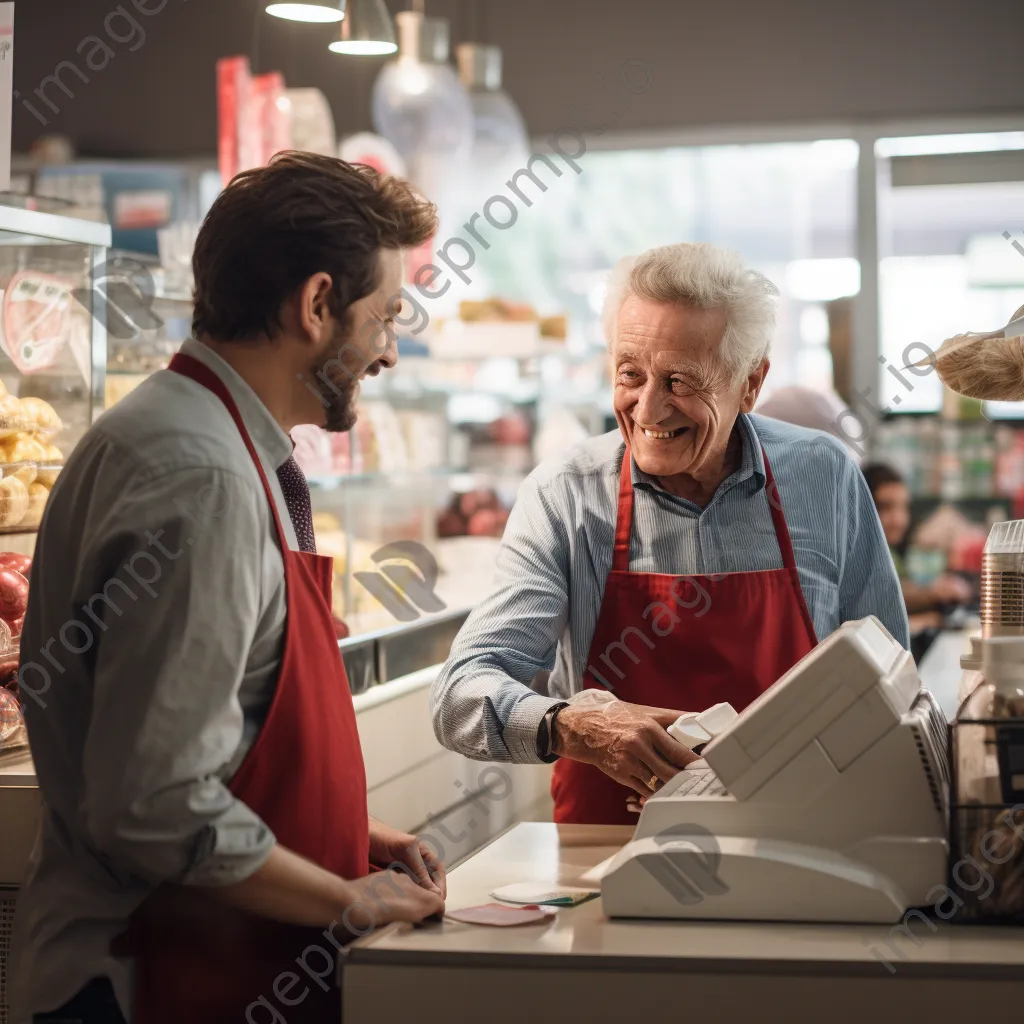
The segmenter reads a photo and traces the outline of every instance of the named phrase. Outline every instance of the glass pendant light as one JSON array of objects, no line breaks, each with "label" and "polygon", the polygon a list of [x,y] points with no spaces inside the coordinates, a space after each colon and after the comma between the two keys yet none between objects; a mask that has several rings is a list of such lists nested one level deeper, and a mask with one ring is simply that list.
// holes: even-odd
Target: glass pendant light
[{"label": "glass pendant light", "polygon": [[303,0],[301,2],[269,3],[265,10],[268,14],[286,20],[311,23],[334,23],[342,21],[345,16],[346,0]]},{"label": "glass pendant light", "polygon": [[473,110],[467,92],[447,60],[449,43],[448,24],[444,19],[426,18],[419,11],[405,11],[396,15],[399,37],[399,56],[382,69],[374,85],[372,103],[373,121],[377,132],[393,144],[406,162],[410,180],[439,205],[458,190],[474,138]]},{"label": "glass pendant light", "polygon": [[499,47],[466,42],[456,49],[460,79],[468,91],[474,114],[474,140],[471,160],[472,186],[492,190],[518,169],[525,166],[531,152],[524,122],[515,103],[501,87],[502,75],[502,53]]},{"label": "glass pendant light", "polygon": [[346,15],[341,24],[339,40],[331,43],[329,48],[334,52],[352,55],[384,55],[394,53],[397,49],[393,24],[383,0],[348,0]]}]

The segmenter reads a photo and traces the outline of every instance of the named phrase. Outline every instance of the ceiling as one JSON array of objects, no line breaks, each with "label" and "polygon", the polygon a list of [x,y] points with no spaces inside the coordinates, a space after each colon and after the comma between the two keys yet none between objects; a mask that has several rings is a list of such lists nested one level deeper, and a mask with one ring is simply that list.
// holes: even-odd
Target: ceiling
[{"label": "ceiling", "polygon": [[[824,0],[629,0],[428,0],[427,12],[451,19],[454,43],[474,38],[504,47],[506,87],[520,105],[532,134],[545,135],[573,122],[627,132],[663,131],[694,126],[958,115],[1024,115],[1024,4],[1017,0],[860,0],[853,4]],[[281,70],[290,86],[317,86],[329,97],[340,134],[368,128],[371,85],[384,59],[338,56],[326,50],[332,28],[284,23],[263,14],[263,0],[46,0],[16,0],[15,149],[25,151],[36,137],[49,133],[67,134],[85,156],[156,157],[212,156],[216,149],[215,60],[225,55],[249,54],[257,71]],[[648,91],[631,95],[618,82],[619,71],[627,60],[643,62],[654,76]],[[34,92],[59,68],[70,98],[52,81],[44,87],[49,107]],[[23,103],[32,102],[46,126]],[[410,4],[390,0],[392,11]]]}]

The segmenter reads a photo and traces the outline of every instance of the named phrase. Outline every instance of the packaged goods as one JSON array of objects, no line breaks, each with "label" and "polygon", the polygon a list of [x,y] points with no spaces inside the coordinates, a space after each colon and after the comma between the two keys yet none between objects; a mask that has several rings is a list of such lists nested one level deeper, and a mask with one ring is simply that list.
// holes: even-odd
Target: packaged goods
[{"label": "packaged goods", "polygon": [[6,689],[0,689],[0,749],[6,748],[17,737],[24,727],[20,706],[13,693]]},{"label": "packaged goods", "polygon": [[438,517],[437,532],[439,537],[474,536],[501,537],[510,513],[503,507],[497,494],[493,489],[480,488],[469,492],[453,495],[449,505]]},{"label": "packaged goods", "polygon": [[7,528],[17,526],[25,516],[29,508],[29,495],[28,488],[16,475],[0,479],[0,528]]},{"label": "packaged goods", "polygon": [[16,271],[9,282],[2,299],[0,345],[19,371],[25,375],[47,370],[56,363],[71,334],[74,281],[31,270]]},{"label": "packaged goods", "polygon": [[42,519],[44,509],[49,496],[49,489],[39,482],[30,483],[28,490],[29,502],[28,509],[24,517],[17,525],[25,529],[38,529]]},{"label": "packaged goods", "polygon": [[39,464],[45,462],[47,457],[47,447],[30,434],[20,433],[4,439],[0,444],[0,461],[5,467],[4,476],[17,476],[28,487],[37,480]]},{"label": "packaged goods", "polygon": [[37,474],[37,481],[47,488],[51,488],[55,482],[64,461],[63,453],[54,445],[47,445],[45,452],[45,466],[38,469]]},{"label": "packaged goods", "polygon": [[61,431],[63,427],[61,420],[51,405],[42,399],[34,397],[28,397],[20,399],[22,411],[28,422],[28,430],[40,435],[51,436]]},{"label": "packaged goods", "polygon": [[16,434],[24,430],[27,425],[27,420],[21,403],[15,396],[5,393],[0,396],[0,438]]}]

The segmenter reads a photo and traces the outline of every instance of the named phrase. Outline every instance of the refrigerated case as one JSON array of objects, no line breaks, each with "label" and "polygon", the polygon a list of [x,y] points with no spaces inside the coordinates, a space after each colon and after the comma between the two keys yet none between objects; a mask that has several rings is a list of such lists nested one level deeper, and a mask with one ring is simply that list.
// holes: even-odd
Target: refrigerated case
[{"label": "refrigerated case", "polygon": [[29,495],[24,515],[16,514],[25,503],[21,487],[10,485],[0,498],[0,548],[31,553],[46,497],[66,457],[102,409],[106,366],[106,308],[97,281],[102,278],[111,235],[109,226],[29,209],[0,205],[0,376],[5,394],[0,396],[1,489],[9,479],[20,482]]},{"label": "refrigerated case", "polygon": [[[111,240],[110,226],[26,208],[0,205],[0,392],[0,443],[4,461],[0,465],[0,551],[31,555],[45,502],[67,456],[103,408],[106,361],[106,309],[98,286]],[[16,682],[19,622],[0,619],[0,819],[5,825],[0,831],[0,1024],[7,1020],[5,971],[14,913],[13,881],[19,880],[39,815],[39,798],[24,777],[22,765],[27,757],[27,738],[15,698],[4,684]]]},{"label": "refrigerated case", "polygon": [[30,559],[47,500],[67,456],[102,409],[106,355],[105,307],[97,287],[111,239],[108,226],[20,207],[0,206],[0,564],[5,609],[0,614],[0,761],[27,749],[27,738],[16,699],[19,638],[27,600]]}]

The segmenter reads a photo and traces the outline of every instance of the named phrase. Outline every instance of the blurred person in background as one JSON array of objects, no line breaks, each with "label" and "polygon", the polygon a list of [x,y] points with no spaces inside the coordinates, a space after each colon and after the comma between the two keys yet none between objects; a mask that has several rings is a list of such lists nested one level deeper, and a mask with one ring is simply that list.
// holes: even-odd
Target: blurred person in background
[{"label": "blurred person in background", "polygon": [[881,463],[873,463],[863,467],[862,471],[869,487],[896,567],[913,632],[930,627],[940,627],[947,612],[970,601],[973,595],[971,586],[960,577],[944,573],[928,584],[915,583],[906,574],[905,559],[911,524],[910,495],[909,490],[901,475],[891,466]]},{"label": "blurred person in background", "polygon": [[757,414],[798,426],[821,431],[832,435],[845,443],[854,462],[860,466],[862,457],[858,447],[851,443],[840,425],[844,415],[856,416],[834,391],[817,390],[797,385],[780,388],[756,406]]}]

